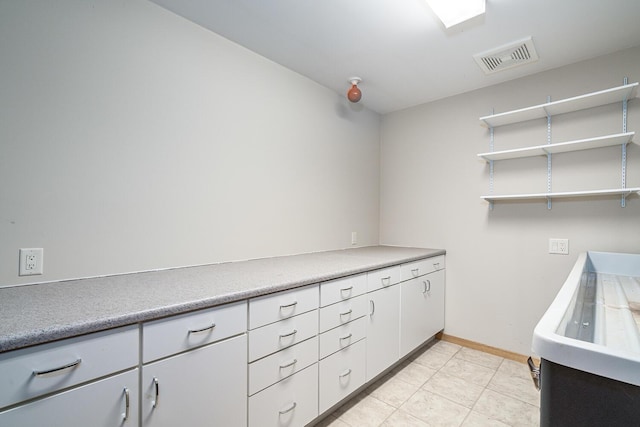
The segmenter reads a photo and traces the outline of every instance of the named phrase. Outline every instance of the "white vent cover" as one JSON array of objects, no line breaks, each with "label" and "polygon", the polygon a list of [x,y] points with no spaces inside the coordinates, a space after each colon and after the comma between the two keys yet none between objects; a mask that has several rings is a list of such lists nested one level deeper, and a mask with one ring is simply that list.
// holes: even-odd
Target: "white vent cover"
[{"label": "white vent cover", "polygon": [[532,38],[529,37],[524,39],[513,42],[488,51],[473,55],[475,61],[486,74],[490,74],[517,66],[537,61],[538,57]]}]

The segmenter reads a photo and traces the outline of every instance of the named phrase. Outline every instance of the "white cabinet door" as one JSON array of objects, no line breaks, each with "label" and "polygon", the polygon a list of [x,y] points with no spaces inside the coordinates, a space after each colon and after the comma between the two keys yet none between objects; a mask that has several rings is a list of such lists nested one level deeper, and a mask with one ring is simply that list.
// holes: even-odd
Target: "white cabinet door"
[{"label": "white cabinet door", "polygon": [[28,403],[0,413],[0,426],[7,427],[34,427],[38,426],[57,427],[133,427],[138,425],[138,368],[114,376]]},{"label": "white cabinet door", "polygon": [[444,328],[445,270],[439,270],[432,273],[401,283],[401,309],[400,332],[400,357],[403,357],[418,347]]},{"label": "white cabinet door", "polygon": [[200,426],[246,426],[247,403],[247,335],[241,335],[143,366],[142,381],[142,425],[151,427]]},{"label": "white cabinet door", "polygon": [[365,359],[366,347],[365,340],[361,340],[334,354],[320,361],[319,372],[319,413],[321,414],[353,392],[365,382]]},{"label": "white cabinet door", "polygon": [[368,382],[396,362],[399,358],[399,345],[400,285],[392,285],[369,293],[369,309],[366,340],[367,352],[366,378]]}]

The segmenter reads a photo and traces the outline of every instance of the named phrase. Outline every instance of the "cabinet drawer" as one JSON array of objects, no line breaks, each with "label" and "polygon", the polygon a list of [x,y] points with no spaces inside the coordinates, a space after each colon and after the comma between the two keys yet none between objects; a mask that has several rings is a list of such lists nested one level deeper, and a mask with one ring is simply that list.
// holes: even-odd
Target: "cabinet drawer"
[{"label": "cabinet drawer", "polygon": [[31,398],[136,366],[138,362],[139,334],[137,325],[125,327],[23,349],[0,354],[0,408]]},{"label": "cabinet drawer", "polygon": [[249,398],[249,427],[293,427],[304,426],[318,416],[318,367],[317,363],[293,375],[254,395]]},{"label": "cabinet drawer", "polygon": [[366,350],[365,341],[363,340],[344,349],[319,362],[319,413],[321,414],[335,404],[347,396],[359,387],[365,383],[365,372]]},{"label": "cabinet drawer", "polygon": [[318,338],[314,337],[264,358],[256,361],[249,365],[249,395],[252,395],[261,390],[309,366],[317,361],[318,357]]},{"label": "cabinet drawer", "polygon": [[401,265],[401,273],[402,281],[408,280],[417,277],[445,268],[445,258],[444,254],[439,256],[433,257]]},{"label": "cabinet drawer", "polygon": [[320,332],[324,332],[328,330],[347,323],[366,314],[367,310],[367,298],[365,294],[357,297],[325,307],[320,309]]},{"label": "cabinet drawer", "polygon": [[360,274],[322,283],[320,284],[320,306],[324,307],[331,304],[364,294],[366,291],[366,274]]},{"label": "cabinet drawer", "polygon": [[313,285],[305,287],[256,298],[249,299],[249,329],[254,329],[280,320],[289,318],[318,308],[319,299],[318,290],[318,285]]},{"label": "cabinet drawer", "polygon": [[73,426],[108,427],[138,427],[138,369],[129,371],[75,388],[38,400],[33,401],[0,413],[0,426],[7,427],[44,426],[50,427]]},{"label": "cabinet drawer", "polygon": [[247,314],[246,302],[240,302],[176,316],[160,320],[143,323],[142,327],[143,345],[143,364],[155,360],[239,334],[246,332],[246,322]]},{"label": "cabinet drawer", "polygon": [[368,292],[392,285],[401,281],[401,266],[400,265],[372,271],[367,273],[367,290]]},{"label": "cabinet drawer", "polygon": [[318,329],[318,312],[315,310],[282,321],[264,326],[260,328],[249,331],[249,361],[251,362],[260,358],[276,352],[317,335]]},{"label": "cabinet drawer", "polygon": [[367,319],[363,316],[358,319],[344,325],[328,331],[320,335],[320,343],[319,356],[321,359],[354,343],[362,339],[366,336],[366,329]]}]

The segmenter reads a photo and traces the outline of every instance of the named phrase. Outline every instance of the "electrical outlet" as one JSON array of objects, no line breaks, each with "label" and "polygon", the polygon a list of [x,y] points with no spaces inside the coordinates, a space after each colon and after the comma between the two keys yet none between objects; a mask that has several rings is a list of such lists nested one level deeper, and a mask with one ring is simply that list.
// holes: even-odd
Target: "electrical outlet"
[{"label": "electrical outlet", "polygon": [[43,274],[43,248],[23,248],[19,250],[19,276],[34,275],[38,275]]},{"label": "electrical outlet", "polygon": [[549,238],[549,254],[558,254],[569,255],[569,239]]},{"label": "electrical outlet", "polygon": [[357,243],[357,232],[353,231],[351,234],[351,245],[356,245]]}]

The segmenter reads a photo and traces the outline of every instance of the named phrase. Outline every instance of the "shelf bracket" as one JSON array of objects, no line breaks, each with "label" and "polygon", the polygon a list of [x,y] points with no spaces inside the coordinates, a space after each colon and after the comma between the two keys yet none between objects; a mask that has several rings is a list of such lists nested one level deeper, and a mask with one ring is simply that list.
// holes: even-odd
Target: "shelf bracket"
[{"label": "shelf bracket", "polygon": [[[494,161],[490,159],[489,164],[490,172],[489,181],[489,194],[493,194],[494,180]],[[489,129],[490,133],[490,144],[489,151],[492,152],[494,151],[494,127],[490,125]],[[489,201],[489,207],[492,211],[494,206],[494,201]],[[494,108],[492,108],[491,114],[494,115]]]},{"label": "shelf bracket", "polygon": [[[552,154],[548,152],[547,155],[547,192],[551,194],[552,188]],[[547,113],[547,145],[551,145],[551,115]],[[547,198],[547,208],[550,210],[552,207],[552,203],[551,198]],[[549,95],[547,98],[547,103],[551,103],[551,98]]]},{"label": "shelf bracket", "polygon": [[[621,170],[622,189],[626,189],[626,175],[627,153],[627,144],[622,144],[622,172]],[[622,121],[623,133],[627,133],[627,112],[628,102],[626,96],[622,103]],[[621,198],[621,207],[626,207],[626,196],[624,193]],[[628,84],[628,78],[624,76],[623,84],[626,85]]]}]

